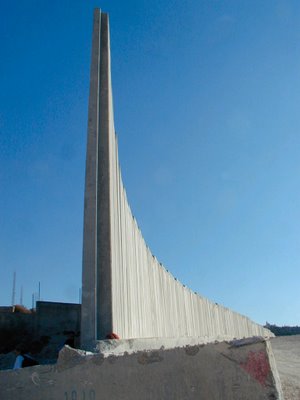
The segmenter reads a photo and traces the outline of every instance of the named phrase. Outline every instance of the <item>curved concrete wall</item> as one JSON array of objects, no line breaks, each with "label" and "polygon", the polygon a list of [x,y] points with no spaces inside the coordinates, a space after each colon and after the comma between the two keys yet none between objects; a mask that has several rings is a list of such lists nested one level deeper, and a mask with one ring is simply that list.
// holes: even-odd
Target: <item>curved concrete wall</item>
[{"label": "curved concrete wall", "polygon": [[263,336],[271,334],[261,326],[251,321],[246,317],[214,303],[196,294],[176,280],[154,257],[146,244],[130,209],[121,176],[118,157],[118,147],[114,126],[110,66],[109,25],[107,16],[96,9],[94,23],[89,113],[85,202],[83,268],[83,287],[81,332],[84,344],[104,337],[112,331],[125,338],[196,336],[213,340],[217,338],[239,338],[259,335]]},{"label": "curved concrete wall", "polygon": [[118,159],[117,142],[114,132],[111,132],[111,207],[113,211],[111,215],[112,275],[112,296],[113,330],[123,338],[169,337],[186,336],[199,336],[207,338],[213,338],[220,337],[225,338],[257,336],[265,336],[268,332],[261,326],[253,322],[246,317],[220,305],[213,303],[198,295],[182,284],[167,271],[152,254],[145,242],[136,220],[133,216],[130,208],[122,181]]}]

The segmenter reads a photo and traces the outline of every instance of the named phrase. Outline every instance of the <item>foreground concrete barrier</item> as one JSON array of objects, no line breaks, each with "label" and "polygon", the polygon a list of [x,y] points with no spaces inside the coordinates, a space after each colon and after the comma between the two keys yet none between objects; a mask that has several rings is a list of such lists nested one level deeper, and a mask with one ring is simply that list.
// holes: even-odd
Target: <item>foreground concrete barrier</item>
[{"label": "foreground concrete barrier", "polygon": [[48,400],[112,400],[119,399],[142,400],[180,399],[227,400],[243,400],[282,399],[281,389],[271,348],[269,342],[260,338],[228,342],[190,346],[165,350],[139,351],[135,353],[116,356],[105,353],[91,354],[65,347],[60,353],[58,363],[54,365],[33,367],[15,371],[0,371],[0,398],[7,400],[39,399]]}]

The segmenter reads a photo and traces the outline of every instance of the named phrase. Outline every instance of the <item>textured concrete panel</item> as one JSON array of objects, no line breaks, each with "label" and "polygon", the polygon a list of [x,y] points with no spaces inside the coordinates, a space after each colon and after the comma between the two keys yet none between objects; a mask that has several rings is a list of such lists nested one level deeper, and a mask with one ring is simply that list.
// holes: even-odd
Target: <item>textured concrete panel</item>
[{"label": "textured concrete panel", "polygon": [[225,339],[272,335],[269,331],[245,317],[199,296],[176,280],[155,258],[146,244],[128,203],[119,167],[118,148],[114,125],[110,66],[109,24],[107,16],[96,9],[94,19],[93,42],[91,72],[85,198],[83,262],[82,319],[81,327],[82,348],[91,349],[95,340],[104,339],[108,333],[115,332],[122,338],[181,337],[199,336],[211,342],[216,337]]},{"label": "textured concrete panel", "polygon": [[141,351],[130,355],[105,357],[101,354],[85,356],[73,349],[66,348],[62,351],[57,365],[33,367],[18,371],[0,372],[0,398],[8,400],[49,399],[80,400],[102,400],[123,399],[138,400],[142,399],[161,400],[205,399],[210,400],[269,400],[282,399],[281,391],[271,359],[272,353],[267,341],[256,340],[251,343],[247,342],[223,343],[193,346],[167,350]]},{"label": "textured concrete panel", "polygon": [[81,323],[81,333],[83,343],[87,343],[96,338],[96,302],[97,292],[96,288],[97,266],[97,193],[98,171],[98,147],[99,125],[99,98],[100,78],[99,74],[100,66],[100,53],[98,50],[100,47],[100,39],[101,19],[99,11],[95,9],[94,18],[92,54],[90,77],[90,88],[88,122],[87,154],[86,161],[85,191],[84,202],[84,223],[83,246],[82,296]]},{"label": "textured concrete panel", "polygon": [[90,78],[90,90],[88,124],[88,133],[86,167],[84,219],[83,263],[82,286],[82,342],[86,345],[96,338],[103,338],[107,333],[112,331],[112,307],[111,262],[111,224],[110,220],[111,210],[111,153],[110,136],[114,133],[111,86],[110,69],[110,50],[108,16],[96,9],[94,13],[92,56]]}]

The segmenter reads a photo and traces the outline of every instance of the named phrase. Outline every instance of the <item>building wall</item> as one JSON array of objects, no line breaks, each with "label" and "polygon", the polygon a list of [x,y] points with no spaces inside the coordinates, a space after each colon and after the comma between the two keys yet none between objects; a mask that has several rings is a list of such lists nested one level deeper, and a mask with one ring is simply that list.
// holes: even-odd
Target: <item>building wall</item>
[{"label": "building wall", "polygon": [[[46,337],[50,338],[56,335],[61,336],[60,341],[64,336],[64,332],[73,331],[78,334],[80,327],[80,304],[75,304],[38,301],[36,305],[36,311],[28,314],[24,314],[20,312],[13,312],[13,307],[9,311],[5,309],[0,310],[0,353],[6,353],[13,350],[16,345],[21,342],[31,343],[40,341],[42,337]],[[53,345],[56,346],[55,342]]]},{"label": "building wall", "polygon": [[51,335],[63,332],[64,331],[70,331],[79,332],[80,328],[80,304],[65,303],[53,302],[48,302],[38,301],[36,305],[36,330],[39,335]]},{"label": "building wall", "polygon": [[31,338],[35,333],[35,314],[25,314],[9,312],[3,311],[5,312],[0,312],[0,353],[6,353],[13,350],[17,344],[24,340]]}]

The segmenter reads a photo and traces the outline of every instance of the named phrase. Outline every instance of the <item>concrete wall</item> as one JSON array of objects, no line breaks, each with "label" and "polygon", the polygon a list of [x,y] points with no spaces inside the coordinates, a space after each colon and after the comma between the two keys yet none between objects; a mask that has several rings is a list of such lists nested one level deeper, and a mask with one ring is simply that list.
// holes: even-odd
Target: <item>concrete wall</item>
[{"label": "concrete wall", "polygon": [[182,284],[167,271],[152,254],[145,242],[136,220],[132,215],[121,178],[118,164],[117,145],[114,133],[111,137],[112,153],[111,168],[113,172],[112,177],[112,208],[115,211],[111,214],[112,256],[112,297],[113,331],[125,338],[195,336],[212,337],[220,336],[224,338],[237,338],[269,335],[268,331],[248,318],[220,305],[216,304],[197,294]]},{"label": "concrete wall", "polygon": [[87,356],[73,349],[65,348],[61,351],[57,365],[32,367],[16,371],[0,372],[0,398],[7,400],[18,400],[37,399],[50,400],[54,399],[75,400],[109,400],[113,399],[150,400],[202,399],[213,400],[282,400],[280,384],[269,344],[261,339],[251,342],[244,342],[209,344],[205,346],[191,346],[166,350],[141,351],[130,355],[118,356],[108,356],[104,354],[92,354]]},{"label": "concrete wall", "polygon": [[35,313],[29,314],[25,314],[9,312],[1,313],[0,311],[0,326],[1,330],[15,330],[24,329],[32,331],[34,329],[35,319]]},{"label": "concrete wall", "polygon": [[36,330],[39,335],[53,335],[65,331],[69,331],[80,332],[80,312],[81,306],[80,304],[38,301],[36,304]]},{"label": "concrete wall", "polygon": [[73,331],[76,333],[80,331],[80,304],[37,301],[36,306],[36,311],[29,314],[25,314],[18,312],[12,312],[12,308],[9,313],[4,309],[2,313],[0,310],[0,353],[6,353],[12,351],[18,343],[25,342],[31,348],[32,342],[40,340],[43,336],[48,337],[61,336],[56,339],[62,341],[64,337],[64,332]]},{"label": "concrete wall", "polygon": [[13,350],[17,344],[24,340],[31,338],[35,336],[35,314],[25,314],[8,312],[0,313],[0,353],[6,353]]},{"label": "concrete wall", "polygon": [[195,293],[175,279],[159,262],[152,254],[145,241],[129,206],[119,167],[118,148],[114,126],[110,60],[109,27],[107,15],[95,10],[94,22],[90,94],[85,197],[83,265],[82,314],[82,348],[88,348],[87,342],[97,339],[103,339],[111,330],[123,338],[172,337],[185,336],[200,336],[212,339],[217,336],[225,338],[237,338],[270,335],[269,331],[245,317],[227,308],[209,301],[205,298]]}]

